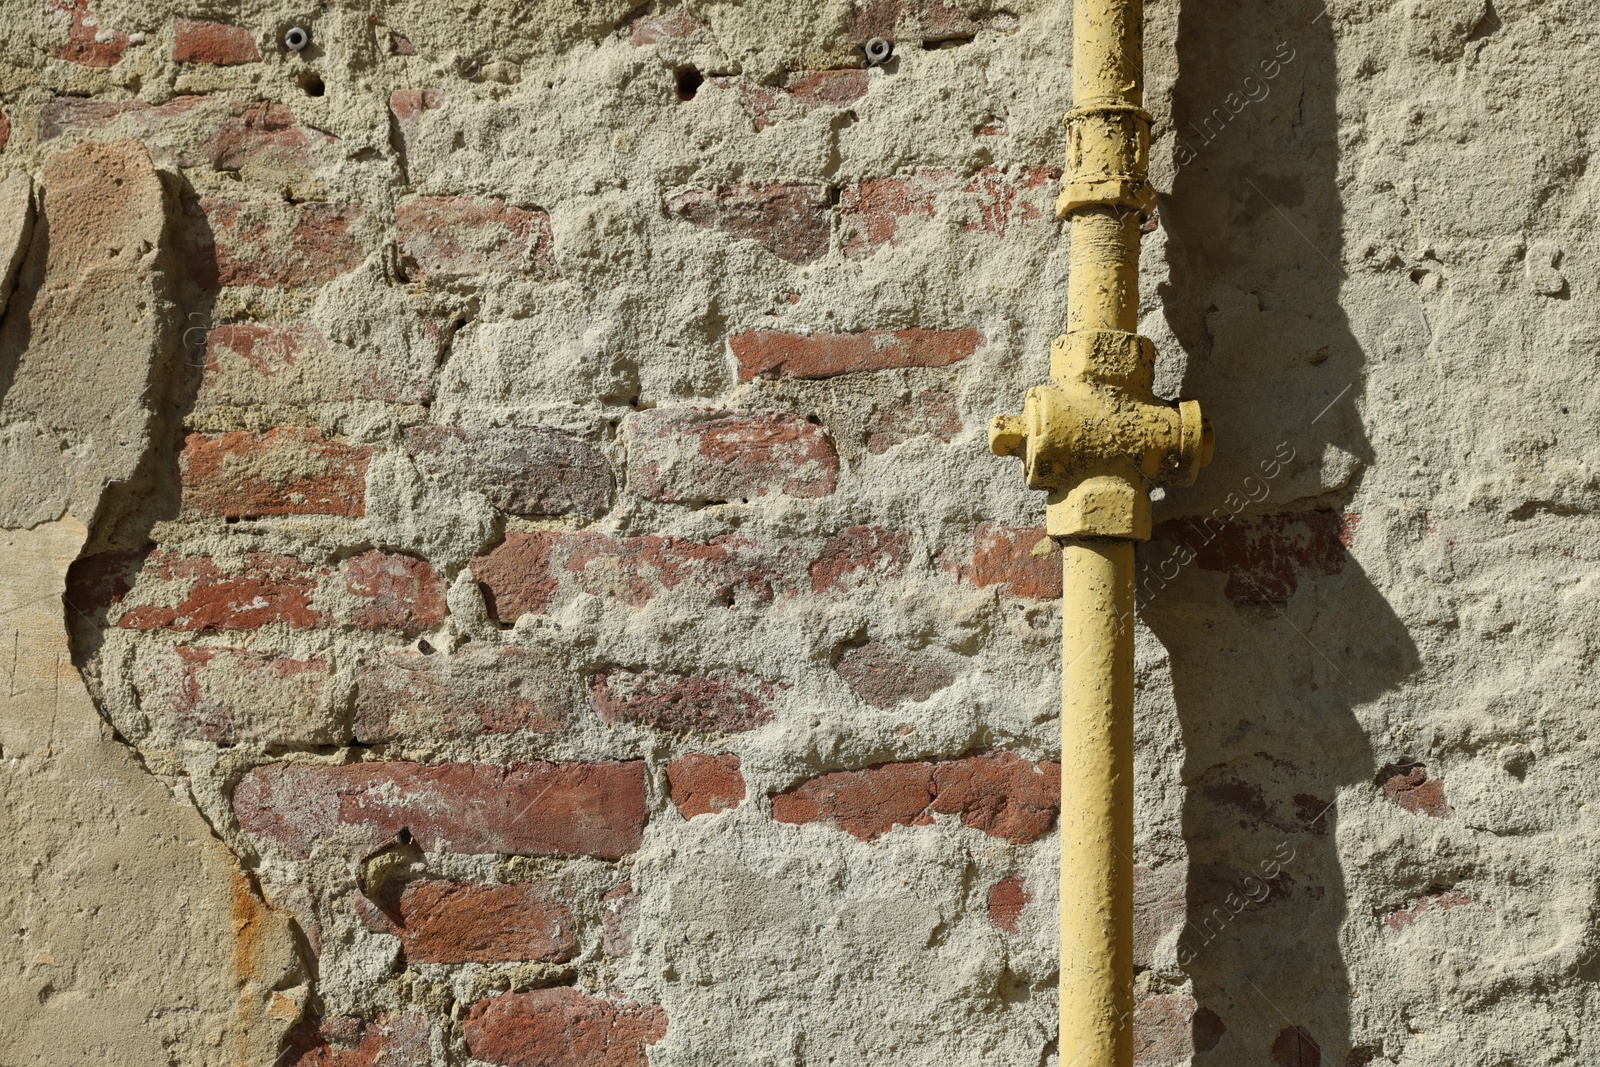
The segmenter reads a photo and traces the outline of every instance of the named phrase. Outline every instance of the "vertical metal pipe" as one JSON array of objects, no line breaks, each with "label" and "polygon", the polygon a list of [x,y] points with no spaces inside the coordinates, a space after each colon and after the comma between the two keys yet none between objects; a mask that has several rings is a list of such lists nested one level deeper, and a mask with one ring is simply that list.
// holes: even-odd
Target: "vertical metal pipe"
[{"label": "vertical metal pipe", "polygon": [[1133,670],[1134,544],[1123,540],[1080,540],[1064,545],[1062,772],[1060,928],[1061,942],[1059,1062],[1062,1067],[1131,1067],[1133,1060],[1132,1022]]}]

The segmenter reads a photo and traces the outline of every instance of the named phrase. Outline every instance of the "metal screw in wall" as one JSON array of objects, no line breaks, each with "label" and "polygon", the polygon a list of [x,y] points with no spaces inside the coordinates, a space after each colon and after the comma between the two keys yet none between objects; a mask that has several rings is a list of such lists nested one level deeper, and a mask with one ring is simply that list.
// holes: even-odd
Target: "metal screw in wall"
[{"label": "metal screw in wall", "polygon": [[295,25],[286,31],[283,38],[283,43],[286,50],[293,52],[303,51],[310,43],[311,37],[309,29]]},{"label": "metal screw in wall", "polygon": [[869,66],[877,66],[886,63],[893,54],[893,43],[882,37],[873,37],[862,46]]}]

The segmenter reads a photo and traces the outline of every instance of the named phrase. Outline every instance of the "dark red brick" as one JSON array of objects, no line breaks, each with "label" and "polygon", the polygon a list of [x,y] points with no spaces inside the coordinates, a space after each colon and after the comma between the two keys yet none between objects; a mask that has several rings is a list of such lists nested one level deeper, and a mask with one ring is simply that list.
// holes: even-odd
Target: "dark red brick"
[{"label": "dark red brick", "polygon": [[1223,594],[1235,602],[1285,602],[1294,595],[1300,578],[1307,575],[1333,576],[1342,572],[1346,559],[1344,515],[1326,510],[1252,517],[1237,516],[1221,507],[1213,517],[1169,521],[1157,527],[1154,537],[1190,548],[1200,569],[1228,574]]},{"label": "dark red brick", "polygon": [[827,253],[831,232],[831,203],[826,185],[773,183],[762,185],[728,184],[711,189],[691,189],[668,198],[664,207],[669,216],[700,226],[754,241],[779,258],[797,265],[813,262]]},{"label": "dark red brick", "polygon": [[975,529],[973,553],[968,561],[953,567],[960,579],[980,588],[998,586],[1011,595],[1028,598],[1053,599],[1062,596],[1063,567],[1059,548],[1046,536],[1045,527],[1012,528],[985,521]]},{"label": "dark red brick", "polygon": [[630,485],[648,499],[672,503],[743,499],[776,494],[815,498],[831,494],[836,488],[840,461],[832,442],[821,428],[796,414],[735,412],[690,408],[666,408],[639,412],[627,418],[626,431],[630,447],[628,463]]},{"label": "dark red brick", "polygon": [[729,344],[739,367],[739,379],[745,382],[759,376],[819,379],[850,373],[919,367],[945,367],[965,359],[988,342],[976,329],[940,330],[914,328],[899,330],[879,330],[848,334],[817,333],[805,334],[750,329],[730,336]]},{"label": "dark red brick", "polygon": [[1419,763],[1385,768],[1380,777],[1380,783],[1386,798],[1411,813],[1437,818],[1449,818],[1455,813],[1446,801],[1442,780],[1428,777],[1426,765]]},{"label": "dark red brick", "polygon": [[519,855],[589,855],[616,860],[639,849],[646,817],[645,764],[637,762],[515,763],[507,766],[467,763],[370,762],[345,765],[273,764],[251,770],[236,787],[232,803],[243,832],[274,840],[296,857],[308,857],[314,845],[338,834],[358,852],[392,840],[405,827],[422,850]]},{"label": "dark red brick", "polygon": [[93,68],[107,68],[117,65],[130,42],[128,34],[106,27],[97,12],[91,10],[86,0],[45,0],[45,10],[56,22],[65,23],[66,39],[64,44],[49,46],[49,56]]},{"label": "dark red brick", "polygon": [[426,1014],[412,1010],[383,1016],[372,1022],[346,1017],[327,1018],[302,1024],[286,1043],[280,1061],[288,1067],[431,1067],[430,1024]]},{"label": "dark red brick", "polygon": [[590,700],[604,723],[631,722],[677,733],[709,734],[748,731],[772,721],[772,713],[768,705],[776,690],[773,682],[741,672],[724,671],[702,676],[613,669],[592,676],[589,682]]},{"label": "dark red brick", "polygon": [[840,676],[869,706],[886,709],[907,701],[924,701],[954,681],[954,673],[938,662],[897,650],[876,640],[846,650],[834,667]]},{"label": "dark red brick", "polygon": [[868,841],[901,826],[931,825],[934,814],[959,815],[963,824],[1016,844],[1035,840],[1053,826],[1059,806],[1060,764],[1048,760],[1034,764],[1012,753],[998,753],[942,762],[887,763],[863,770],[828,773],[771,798],[773,815],[780,822],[799,824],[821,822]]},{"label": "dark red brick", "polygon": [[391,911],[408,964],[449,964],[533,961],[551,963],[569,961],[576,952],[576,924],[570,907],[547,887],[536,884],[474,884],[430,879],[405,882]]},{"label": "dark red brick", "polygon": [[238,647],[180,645],[173,649],[151,648],[142,652],[133,683],[140,707],[146,714],[173,722],[182,736],[231,745],[243,742],[284,745],[338,744],[346,740],[337,713],[326,705],[325,696],[331,671],[325,657],[298,658]]},{"label": "dark red brick", "polygon": [[226,23],[179,18],[175,20],[172,60],[179,63],[200,63],[221,66],[229,66],[259,62],[261,58],[253,34],[246,28]]},{"label": "dark red brick", "polygon": [[1301,1026],[1291,1026],[1283,1029],[1273,1043],[1271,1050],[1273,1062],[1281,1067],[1320,1067],[1322,1060],[1322,1052],[1308,1029]]},{"label": "dark red brick", "polygon": [[605,893],[601,902],[602,934],[602,948],[605,955],[611,958],[621,958],[630,955],[637,921],[638,896],[631,881],[625,881]]},{"label": "dark red brick", "polygon": [[138,550],[106,553],[80,558],[71,565],[68,574],[65,601],[70,609],[82,616],[91,616],[119,605],[124,597],[130,592],[152,549],[148,547]]},{"label": "dark red brick", "polygon": [[189,274],[201,288],[247,285],[271,288],[289,288],[321,285],[360,266],[366,254],[354,227],[363,214],[359,205],[313,201],[300,203],[235,201],[208,197],[187,203],[185,212],[190,236],[187,251]]},{"label": "dark red brick", "polygon": [[809,567],[812,591],[816,593],[845,590],[875,585],[881,581],[902,575],[909,546],[909,534],[874,525],[848,527],[829,538],[818,557]]},{"label": "dark red brick", "polygon": [[159,583],[173,583],[173,590],[158,602],[126,606],[115,621],[119,627],[134,629],[170,628],[185,631],[254,629],[277,622],[301,629],[320,626],[328,621],[321,611],[311,608],[311,600],[322,572],[295,558],[269,553],[248,553],[237,570],[225,570],[209,557],[175,556],[157,552],[146,557],[136,588],[146,576]]},{"label": "dark red brick", "polygon": [[577,514],[598,518],[610,510],[614,480],[610,464],[595,446],[570,433],[546,428],[464,428],[422,425],[406,430],[403,443],[422,471],[483,494],[497,509],[517,515],[554,515]]},{"label": "dark red brick", "polygon": [[438,626],[448,613],[445,582],[428,562],[408,555],[371,550],[342,561],[339,568],[346,592],[357,604],[348,614],[349,624],[366,629],[428,630]]},{"label": "dark red brick", "polygon": [[989,919],[998,929],[1010,934],[1016,934],[1020,928],[1021,913],[1033,896],[1026,889],[1022,878],[1013,874],[992,885],[988,895],[987,908]]},{"label": "dark red brick", "polygon": [[509,273],[547,278],[556,276],[550,215],[542,209],[508,206],[504,199],[473,196],[418,196],[402,202],[395,211],[396,239],[412,279],[468,277],[490,273]]},{"label": "dark red brick", "polygon": [[516,646],[488,647],[471,644],[453,654],[390,650],[358,670],[354,736],[362,743],[375,744],[401,739],[437,739],[527,731],[539,733],[555,731],[566,723],[575,687],[557,662],[541,649]]},{"label": "dark red brick", "polygon": [[10,120],[3,111],[0,111],[0,151],[3,151],[9,140],[11,129],[11,124]]},{"label": "dark red brick", "polygon": [[472,1058],[504,1067],[648,1067],[648,1047],[664,1037],[668,1023],[664,1010],[658,1006],[586,996],[571,988],[560,987],[496,996],[473,1004],[464,1024],[467,1049]]},{"label": "dark red brick", "polygon": [[330,441],[313,429],[281,428],[264,433],[237,432],[215,435],[189,433],[179,460],[183,491],[183,511],[190,517],[248,518],[289,515],[325,515],[357,517],[364,515],[365,477],[373,449]]},{"label": "dark red brick", "polygon": [[1192,1036],[1195,1052],[1208,1052],[1215,1048],[1227,1030],[1227,1026],[1216,1012],[1209,1008],[1201,1007],[1194,1014],[1191,1025]]},{"label": "dark red brick", "polygon": [[669,794],[674,804],[686,820],[705,814],[717,813],[737,807],[746,797],[746,784],[740,769],[741,761],[737,755],[690,754],[670,761],[667,766]]},{"label": "dark red brick", "polygon": [[919,436],[932,436],[948,444],[964,428],[954,395],[942,389],[922,390],[910,399],[872,410],[867,422],[865,443],[869,454],[883,454],[893,447]]}]

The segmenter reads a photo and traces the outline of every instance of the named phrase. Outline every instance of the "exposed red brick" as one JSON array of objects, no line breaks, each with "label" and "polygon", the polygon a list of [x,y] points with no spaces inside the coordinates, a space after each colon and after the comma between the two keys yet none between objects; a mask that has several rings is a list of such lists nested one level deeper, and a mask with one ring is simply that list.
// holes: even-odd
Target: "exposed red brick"
[{"label": "exposed red brick", "polygon": [[714,88],[737,90],[756,131],[768,129],[789,114],[805,114],[821,108],[842,109],[864,96],[869,86],[868,73],[863,69],[798,72],[788,76],[782,86],[758,85],[738,77],[713,78],[707,83]]},{"label": "exposed red brick", "polygon": [[365,479],[372,448],[329,441],[314,429],[280,428],[265,433],[235,432],[213,436],[194,432],[188,435],[179,460],[183,491],[183,510],[187,516],[236,518],[312,514],[358,517],[364,515]]},{"label": "exposed red brick", "polygon": [[1459,890],[1435,889],[1417,898],[1411,905],[1389,912],[1382,916],[1383,923],[1393,931],[1402,931],[1415,924],[1424,913],[1434,910],[1447,910],[1472,904],[1472,898]]},{"label": "exposed red brick", "polygon": [[665,14],[640,18],[633,25],[629,42],[638,47],[656,44],[664,40],[676,40],[690,37],[700,30],[708,28],[709,24],[695,17],[680,6]]},{"label": "exposed red brick", "polygon": [[994,16],[975,19],[964,12],[956,0],[867,0],[852,7],[846,30],[847,40],[860,41],[875,36],[881,36],[897,41],[930,42],[971,37],[995,20]]},{"label": "exposed red brick", "polygon": [[1194,1052],[1193,1024],[1196,1002],[1189,995],[1181,993],[1147,994],[1136,995],[1133,1017],[1134,1067],[1173,1067],[1190,1062]]},{"label": "exposed red brick", "polygon": [[883,454],[893,447],[919,436],[932,436],[947,443],[964,428],[953,393],[940,389],[921,390],[909,400],[900,401],[883,408],[874,407],[867,421],[865,442],[869,454]]},{"label": "exposed red brick", "polygon": [[773,716],[768,704],[775,692],[774,684],[753,675],[726,671],[703,676],[656,673],[652,671],[611,670],[593,675],[589,681],[590,700],[604,723],[630,722],[678,733],[719,733],[748,731],[770,722]]},{"label": "exposed red brick", "polygon": [[795,414],[734,412],[691,408],[667,408],[638,412],[627,418],[626,431],[630,445],[628,463],[630,484],[650,500],[678,503],[758,497],[776,493],[802,497],[822,497],[835,491],[840,462],[833,444],[822,428]]},{"label": "exposed red brick", "polygon": [[890,530],[875,524],[847,528],[829,538],[818,557],[810,566],[809,570],[813,592],[820,593],[874,585],[883,580],[902,575],[910,540],[908,532]]},{"label": "exposed red brick", "polygon": [[1455,813],[1446,801],[1443,783],[1438,779],[1429,778],[1425,764],[1417,763],[1385,768],[1380,777],[1380,783],[1386,798],[1411,813],[1437,818],[1449,818]]},{"label": "exposed red brick", "polygon": [[281,1062],[289,1067],[431,1067],[430,1022],[421,1011],[407,1012],[382,1016],[370,1023],[346,1017],[334,1017],[301,1025],[286,1043]]},{"label": "exposed red brick", "polygon": [[771,798],[773,815],[780,822],[796,824],[821,822],[868,841],[901,825],[915,826],[932,824],[934,814],[960,815],[963,824],[1016,844],[1035,840],[1053,825],[1059,805],[1060,765],[1050,760],[1034,764],[1012,753],[998,753],[942,762],[887,763],[863,770],[828,773]]},{"label": "exposed red brick", "polygon": [[848,334],[817,333],[804,334],[759,330],[745,330],[729,337],[730,348],[739,368],[739,379],[745,382],[759,376],[820,379],[848,373],[919,367],[944,367],[965,359],[988,342],[976,329],[938,330],[912,328],[900,330],[879,330]]},{"label": "exposed red brick", "polygon": [[740,768],[742,763],[737,755],[690,754],[670,761],[667,766],[670,798],[686,820],[701,815],[721,812],[737,807],[746,797],[746,784]]},{"label": "exposed red brick", "polygon": [[901,221],[910,218],[933,219],[939,194],[948,187],[954,175],[954,171],[929,169],[913,175],[868,178],[842,188],[839,203],[842,251],[849,258],[864,258],[883,245],[895,243]]},{"label": "exposed red brick", "polygon": [[424,372],[381,353],[335,349],[314,325],[294,323],[228,323],[211,328],[190,358],[204,368],[196,399],[197,405],[311,405],[330,402],[369,400],[416,404],[431,398],[431,386]]},{"label": "exposed red brick", "polygon": [[11,122],[4,112],[0,112],[0,151],[3,151],[9,140],[9,136],[11,131]]},{"label": "exposed red brick", "polygon": [[1174,865],[1153,868],[1138,863],[1134,868],[1134,962],[1136,967],[1147,968],[1153,966],[1153,954],[1160,941],[1186,920],[1186,881],[1182,867]]},{"label": "exposed red brick", "polygon": [[238,285],[273,287],[319,286],[359,266],[366,253],[352,227],[361,217],[360,205],[324,202],[284,203],[201,198],[184,206],[191,235],[187,255],[189,274],[203,288]]},{"label": "exposed red brick", "polygon": [[411,276],[418,279],[463,277],[491,273],[513,273],[547,278],[556,275],[551,225],[548,213],[542,209],[508,206],[503,199],[473,196],[418,196],[398,204],[395,214],[396,239]]},{"label": "exposed red brick", "polygon": [[575,919],[569,906],[547,887],[536,884],[474,884],[430,879],[405,882],[391,912],[409,964],[450,964],[528,961],[559,962],[570,960],[576,952]]},{"label": "exposed red brick", "polygon": [[108,68],[117,64],[130,43],[128,36],[121,31],[109,30],[102,25],[98,14],[90,9],[87,0],[45,0],[45,12],[66,22],[66,40],[64,44],[50,46],[48,53],[53,57],[93,68]]},{"label": "exposed red brick", "polygon": [[154,603],[145,603],[127,607],[116,620],[119,627],[135,629],[170,628],[183,631],[255,629],[276,622],[303,629],[323,625],[327,618],[310,604],[321,572],[296,558],[267,553],[247,553],[238,571],[224,571],[211,557],[171,556],[157,552],[147,557],[140,576],[149,575],[162,582],[174,582],[181,591]]},{"label": "exposed red brick", "polygon": [[739,183],[708,189],[691,189],[667,198],[665,208],[669,216],[757,242],[780,259],[798,265],[812,262],[827,253],[831,231],[831,203],[826,185],[776,183],[761,185]]},{"label": "exposed red brick", "polygon": [[1062,596],[1063,567],[1058,548],[1047,536],[1044,527],[1013,528],[986,522],[976,528],[974,539],[975,547],[969,561],[954,568],[962,580],[980,588],[1000,586],[1009,594],[1026,598],[1053,599]]},{"label": "exposed red brick", "polygon": [[878,640],[847,649],[834,667],[843,680],[870,706],[887,709],[906,701],[924,701],[954,681],[954,674],[943,664],[893,649]]},{"label": "exposed red brick", "polygon": [[445,582],[428,562],[405,554],[370,550],[342,561],[339,568],[346,592],[359,602],[347,619],[352,625],[367,629],[427,630],[439,626],[448,612]]},{"label": "exposed red brick", "polygon": [[512,623],[525,613],[545,614],[550,608],[560,580],[552,568],[552,550],[562,539],[561,535],[552,533],[512,533],[488,554],[471,560],[471,567],[491,615],[505,623]]},{"label": "exposed red brick", "polygon": [[1303,575],[1335,575],[1341,573],[1347,559],[1343,538],[1346,528],[1341,514],[1327,510],[1253,517],[1234,516],[1220,507],[1214,518],[1172,520],[1157,527],[1154,537],[1193,549],[1196,564],[1203,569],[1228,574],[1223,594],[1235,602],[1282,602],[1292,598]]},{"label": "exposed red brick", "polygon": [[390,113],[402,127],[412,127],[419,120],[425,111],[442,109],[447,98],[441,90],[432,88],[394,90],[391,94],[389,100]]},{"label": "exposed red brick", "polygon": [[704,543],[652,535],[619,540],[597,532],[567,532],[514,533],[489,554],[472,560],[471,567],[494,617],[509,624],[525,613],[546,613],[562,589],[619,599],[631,606],[641,606],[659,595],[688,585],[698,591],[706,604],[771,601],[782,582],[760,547],[746,536],[723,536]]},{"label": "exposed red brick", "polygon": [[551,732],[566,723],[574,687],[559,663],[542,649],[516,646],[488,647],[471,644],[453,654],[390,650],[358,670],[354,736],[362,743],[381,743],[403,738],[437,739],[521,731]]},{"label": "exposed red brick", "polygon": [[[40,108],[39,136],[41,143],[68,134],[81,138],[93,136],[133,136],[146,144],[156,162],[187,168],[208,167],[237,174],[272,187],[309,176],[319,154],[336,141],[331,135],[300,125],[287,107],[270,102],[230,100],[213,96],[179,96],[155,106],[141,100],[108,101],[76,97],[58,97]],[[200,231],[204,212],[197,204],[189,204],[190,229]],[[193,240],[203,244],[206,236],[199,232]]]},{"label": "exposed red brick", "polygon": [[614,478],[610,465],[598,448],[573,434],[547,428],[463,428],[440,426],[417,426],[405,431],[405,448],[424,472],[483,494],[500,510],[519,515],[548,515],[579,514],[597,518],[610,510]]},{"label": "exposed red brick", "polygon": [[244,742],[264,744],[337,744],[345,740],[337,716],[324,702],[330,671],[326,658],[297,658],[243,648],[187,646],[144,651],[133,683],[142,711],[172,720],[182,735],[228,745]]},{"label": "exposed red brick", "polygon": [[404,827],[423,850],[522,855],[589,855],[615,860],[639,849],[646,817],[644,763],[636,762],[514,763],[508,766],[468,763],[369,762],[345,765],[274,764],[252,769],[241,781],[233,794],[233,806],[243,832],[276,841],[292,854],[304,859],[316,844],[335,837],[361,851],[389,841]]},{"label": "exposed red brick", "polygon": [[621,958],[631,954],[633,937],[636,929],[638,896],[631,881],[624,881],[604,894],[601,903],[602,933],[602,947],[606,957]]},{"label": "exposed red brick", "polygon": [[848,258],[865,258],[884,246],[897,244],[902,223],[909,219],[933,220],[945,203],[967,205],[973,215],[961,224],[962,231],[1003,237],[1011,225],[1053,219],[1049,193],[1061,174],[1059,166],[1024,166],[1007,173],[988,166],[967,177],[947,168],[924,168],[908,174],[864,179],[840,191],[841,247]]},{"label": "exposed red brick", "polygon": [[1025,889],[1023,879],[1013,874],[992,885],[988,895],[987,908],[989,919],[996,927],[1009,934],[1016,934],[1019,929],[1022,911],[1033,895]]},{"label": "exposed red brick", "polygon": [[474,1003],[465,1021],[466,1045],[472,1058],[505,1067],[648,1067],[647,1048],[666,1034],[667,1014],[658,1006],[590,997],[570,988],[560,987],[498,996]]},{"label": "exposed red brick", "polygon": [[226,23],[179,18],[175,20],[172,59],[179,63],[202,63],[220,66],[228,66],[259,62],[261,58],[253,34],[246,28]]},{"label": "exposed red brick", "polygon": [[1321,1051],[1308,1029],[1300,1026],[1293,1026],[1282,1029],[1271,1047],[1273,1062],[1281,1067],[1320,1067],[1322,1060]]}]

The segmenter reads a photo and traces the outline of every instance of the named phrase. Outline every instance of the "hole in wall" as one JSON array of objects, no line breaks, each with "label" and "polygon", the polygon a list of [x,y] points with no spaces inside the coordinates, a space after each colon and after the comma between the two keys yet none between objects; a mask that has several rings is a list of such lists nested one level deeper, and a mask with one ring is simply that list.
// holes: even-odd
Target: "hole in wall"
[{"label": "hole in wall", "polygon": [[674,69],[676,92],[679,99],[685,101],[694,99],[704,82],[704,76],[696,67],[689,65]]},{"label": "hole in wall", "polygon": [[316,73],[308,73],[301,76],[299,83],[303,91],[308,95],[314,97],[322,97],[326,91],[324,81]]}]

